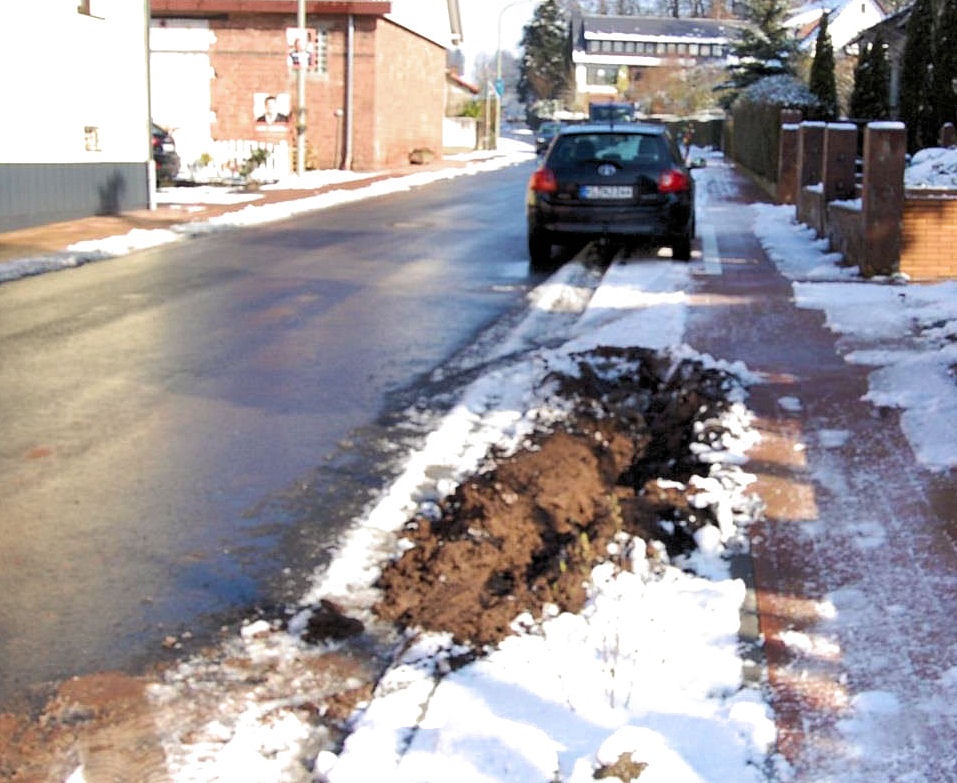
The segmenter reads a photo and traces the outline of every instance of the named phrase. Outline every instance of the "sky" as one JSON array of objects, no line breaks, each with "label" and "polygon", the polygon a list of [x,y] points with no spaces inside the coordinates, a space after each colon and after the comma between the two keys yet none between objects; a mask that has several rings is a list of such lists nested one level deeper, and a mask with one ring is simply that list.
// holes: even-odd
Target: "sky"
[{"label": "sky", "polygon": [[[775,724],[764,691],[745,682],[737,632],[745,585],[730,575],[725,553],[739,542],[749,520],[742,500],[752,480],[744,454],[755,441],[744,386],[756,381],[747,368],[696,354],[683,340],[694,265],[662,259],[612,265],[603,276],[573,260],[530,292],[526,320],[487,341],[493,369],[477,377],[440,419],[422,447],[407,457],[404,470],[353,528],[331,566],[317,577],[303,603],[334,595],[357,612],[368,598],[384,548],[411,513],[432,501],[427,475],[446,475],[431,491],[438,497],[477,466],[491,446],[516,448],[539,415],[557,415],[541,381],[547,369],[574,369],[570,354],[600,345],[641,345],[681,358],[696,358],[735,373],[743,383],[725,420],[728,432],[721,449],[701,456],[713,464],[711,475],[697,480],[723,525],[699,531],[697,554],[679,562],[648,558],[641,542],[625,539],[615,543],[631,562],[630,570],[601,565],[592,572],[589,602],[581,613],[516,618],[513,635],[487,657],[450,672],[451,641],[439,634],[423,634],[388,668],[340,753],[321,752],[314,761],[318,781],[341,783],[376,780],[400,783],[522,783],[560,779],[565,783],[591,782],[596,767],[626,754],[647,765],[641,783],[742,783],[793,780],[786,762],[774,754]],[[828,329],[855,342],[845,360],[871,367],[866,400],[902,410],[902,428],[919,462],[934,472],[957,466],[957,388],[949,370],[957,361],[957,284],[949,282],[916,286],[901,280],[861,280],[794,218],[793,206],[751,205],[755,232],[773,262],[791,282],[797,306],[824,311]],[[309,729],[296,712],[232,700],[217,718],[214,743],[171,743],[166,749],[173,783],[220,780],[284,783]],[[416,175],[294,205],[251,206],[192,231],[226,230],[425,184],[443,177],[467,176],[534,158],[529,145],[517,144],[503,157],[478,159],[467,168]],[[840,727],[851,758],[885,760],[891,753],[911,753],[909,761],[919,771],[922,750],[895,747],[893,727],[909,694],[871,691],[850,698]],[[957,152],[937,150],[916,158],[908,183],[957,187]],[[297,640],[263,622],[245,629],[241,640],[252,655],[295,656]],[[925,708],[952,719],[957,711],[956,666],[936,686],[941,697]],[[71,251],[107,258],[138,246],[129,239]],[[794,632],[787,643],[816,650],[824,642]],[[859,607],[840,605],[854,620],[868,616],[867,597],[858,595]],[[721,178],[720,156],[710,155],[715,164],[696,172],[697,177]],[[873,652],[894,667],[899,652],[880,646]],[[846,769],[843,783],[866,783],[854,769]],[[187,231],[155,236],[156,241],[182,241]],[[836,610],[827,599],[817,607],[823,617]],[[68,783],[86,783],[81,765]]]},{"label": "sky", "polygon": [[463,33],[462,50],[466,60],[465,73],[469,79],[473,76],[473,67],[479,54],[485,54],[493,58],[498,48],[499,22],[501,22],[501,43],[503,51],[517,51],[522,37],[523,28],[530,20],[536,6],[535,0],[460,0],[460,11],[462,19]]}]

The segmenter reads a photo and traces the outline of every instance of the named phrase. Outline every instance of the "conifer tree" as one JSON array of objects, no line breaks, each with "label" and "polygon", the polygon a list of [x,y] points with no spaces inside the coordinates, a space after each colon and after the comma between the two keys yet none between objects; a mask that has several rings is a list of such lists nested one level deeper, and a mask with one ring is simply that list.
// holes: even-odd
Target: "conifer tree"
[{"label": "conifer tree", "polygon": [[833,120],[837,118],[838,112],[838,105],[834,55],[832,42],[828,30],[828,16],[825,11],[821,17],[814,55],[809,76],[809,89],[820,100],[822,120]]},{"label": "conifer tree", "polygon": [[792,60],[797,50],[796,43],[783,24],[789,9],[788,0],[747,0],[747,16],[752,25],[744,31],[740,40],[731,52],[738,58],[738,64],[728,67],[729,79],[722,87],[724,94],[721,100],[722,106],[730,106],[741,91],[765,77],[793,73]]},{"label": "conifer tree", "polygon": [[849,113],[852,118],[871,120],[882,120],[890,117],[889,95],[889,69],[886,57],[885,46],[882,36],[878,33],[872,44],[861,51],[854,76],[854,88],[850,100]]},{"label": "conifer tree", "polygon": [[957,123],[957,71],[957,0],[945,0],[935,31],[934,41],[933,96],[932,103],[935,113],[934,124],[938,129],[946,122]]},{"label": "conifer tree", "polygon": [[518,87],[520,99],[527,104],[540,100],[559,99],[571,82],[569,33],[566,17],[557,0],[542,0],[536,8],[530,22],[525,26],[521,43],[523,50]]},{"label": "conifer tree", "polygon": [[899,111],[901,120],[906,124],[908,149],[911,153],[934,144],[937,132],[933,107],[933,84],[932,73],[933,59],[932,46],[934,27],[934,14],[932,0],[915,0],[906,29],[906,38],[902,58]]}]

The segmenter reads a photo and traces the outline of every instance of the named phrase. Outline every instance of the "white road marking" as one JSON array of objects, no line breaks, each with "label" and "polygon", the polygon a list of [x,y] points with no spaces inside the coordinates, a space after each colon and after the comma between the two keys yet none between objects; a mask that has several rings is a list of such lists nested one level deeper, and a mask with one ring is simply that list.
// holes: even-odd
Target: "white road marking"
[{"label": "white road marking", "polygon": [[722,275],[722,270],[721,259],[719,254],[715,230],[713,225],[709,223],[699,224],[699,233],[701,237],[702,253],[702,258],[704,267],[703,274],[712,275]]}]

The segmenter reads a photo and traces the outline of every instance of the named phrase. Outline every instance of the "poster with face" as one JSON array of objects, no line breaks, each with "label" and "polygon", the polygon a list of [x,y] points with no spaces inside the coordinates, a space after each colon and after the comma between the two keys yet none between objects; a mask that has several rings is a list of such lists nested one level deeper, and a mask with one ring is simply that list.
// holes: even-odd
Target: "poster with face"
[{"label": "poster with face", "polygon": [[287,64],[291,70],[310,70],[314,71],[318,69],[318,58],[316,44],[318,37],[316,30],[307,28],[286,28]]},{"label": "poster with face", "polygon": [[289,121],[291,101],[288,93],[274,93],[256,92],[253,97],[253,111],[256,122],[257,129],[271,129],[284,130]]}]

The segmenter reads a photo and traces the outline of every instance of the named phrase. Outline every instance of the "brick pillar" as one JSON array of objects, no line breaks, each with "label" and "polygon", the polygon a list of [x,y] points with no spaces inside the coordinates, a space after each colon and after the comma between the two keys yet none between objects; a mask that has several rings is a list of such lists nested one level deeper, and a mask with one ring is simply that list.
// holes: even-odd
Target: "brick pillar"
[{"label": "brick pillar", "polygon": [[797,185],[797,137],[798,125],[803,117],[800,110],[792,109],[781,109],[780,116],[781,128],[779,138],[779,152],[777,190],[777,201],[782,204],[794,204],[796,199]]},{"label": "brick pillar", "polygon": [[780,129],[779,142],[779,158],[777,188],[777,201],[781,204],[796,204],[798,172],[798,148],[799,126],[795,124],[783,124]]},{"label": "brick pillar", "polygon": [[864,251],[860,268],[864,277],[893,274],[899,270],[901,239],[901,222],[904,200],[904,175],[906,148],[906,126],[899,122],[875,122],[867,124],[864,143],[864,174],[862,196],[862,227]]},{"label": "brick pillar", "polygon": [[837,200],[848,200],[856,197],[855,180],[855,169],[857,145],[857,127],[850,123],[831,123],[826,126],[824,139],[823,166],[823,192],[825,204]]},{"label": "brick pillar", "polygon": [[957,130],[952,122],[946,122],[941,128],[939,135],[939,146],[946,148],[954,146],[957,144]]},{"label": "brick pillar", "polygon": [[824,136],[826,124],[822,122],[804,122],[800,124],[798,150],[798,184],[799,188],[819,183],[822,179]]}]

